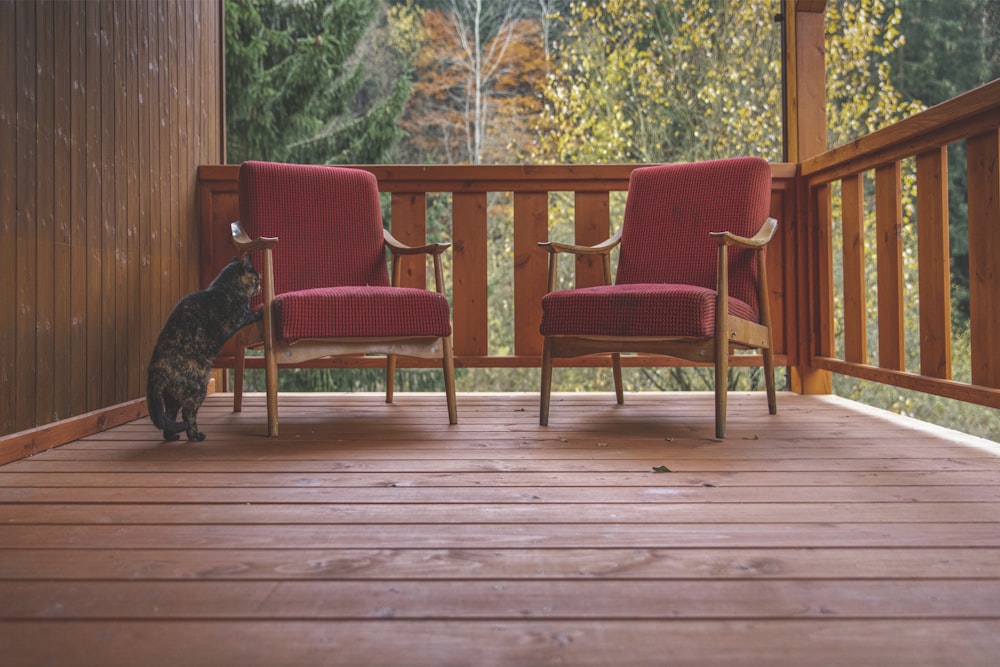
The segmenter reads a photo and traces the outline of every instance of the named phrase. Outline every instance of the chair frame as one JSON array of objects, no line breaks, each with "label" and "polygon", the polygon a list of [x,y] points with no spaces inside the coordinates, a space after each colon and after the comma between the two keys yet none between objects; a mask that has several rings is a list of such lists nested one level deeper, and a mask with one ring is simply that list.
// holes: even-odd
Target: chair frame
[{"label": "chair frame", "polygon": [[[620,357],[623,352],[660,354],[703,363],[710,361],[714,364],[716,438],[725,439],[728,384],[729,353],[734,349],[761,349],[765,374],[765,382],[769,414],[776,414],[776,399],[770,313],[765,265],[765,249],[777,230],[777,220],[768,217],[758,232],[750,239],[727,232],[708,232],[717,246],[717,273],[715,318],[715,335],[711,337],[642,337],[547,335],[544,339],[541,374],[540,425],[548,425],[551,393],[553,360],[602,353],[611,353],[616,397],[618,405],[624,402]],[[728,306],[728,250],[730,246],[754,250],[758,269],[757,287],[760,321],[755,322],[731,315]],[[612,284],[610,260],[611,251],[621,243],[622,234],[621,229],[607,240],[591,247],[553,242],[538,243],[549,253],[548,292],[555,291],[558,272],[558,258],[563,252],[578,256],[600,256],[605,286]]]},{"label": "chair frame", "polygon": [[[280,365],[297,365],[310,360],[328,356],[386,354],[386,404],[393,402],[396,359],[398,355],[442,360],[449,421],[453,425],[457,423],[457,413],[454,371],[454,360],[451,336],[437,337],[429,336],[301,339],[291,342],[276,338],[273,308],[275,298],[273,249],[280,240],[275,237],[250,238],[239,222],[231,223],[232,239],[240,255],[259,250],[263,255],[262,283],[263,315],[260,321],[238,332],[234,339],[237,347],[234,362],[234,412],[241,412],[246,349],[263,347],[269,436],[278,436],[278,369]],[[401,259],[406,256],[430,255],[433,263],[435,291],[443,294],[444,279],[440,255],[450,247],[451,243],[434,243],[421,246],[404,245],[383,228],[384,243],[391,255],[391,286],[400,287]]]}]

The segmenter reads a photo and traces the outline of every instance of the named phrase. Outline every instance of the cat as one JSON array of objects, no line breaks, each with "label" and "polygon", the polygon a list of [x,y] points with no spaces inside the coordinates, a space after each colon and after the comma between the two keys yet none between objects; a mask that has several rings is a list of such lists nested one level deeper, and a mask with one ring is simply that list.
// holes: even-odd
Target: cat
[{"label": "cat", "polygon": [[[206,437],[197,427],[197,413],[206,396],[211,374],[212,362],[227,340],[239,329],[261,319],[262,310],[251,310],[250,299],[260,291],[260,276],[251,263],[249,254],[241,258],[234,258],[220,273],[206,289],[194,292],[182,298],[171,313],[158,337],[148,369],[147,404],[150,418],[155,426],[163,431],[164,440],[177,441],[181,432],[186,432],[189,441],[201,441]],[[176,421],[179,410],[183,421]]]}]

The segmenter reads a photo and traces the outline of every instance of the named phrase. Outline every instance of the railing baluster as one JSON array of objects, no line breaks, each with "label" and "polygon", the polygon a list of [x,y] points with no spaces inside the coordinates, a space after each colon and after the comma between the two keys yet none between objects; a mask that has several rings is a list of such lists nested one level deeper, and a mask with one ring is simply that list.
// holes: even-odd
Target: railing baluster
[{"label": "railing baluster", "polygon": [[453,200],[453,320],[461,325],[455,327],[453,342],[455,355],[487,356],[488,352],[488,314],[487,275],[484,269],[487,265],[487,193],[475,192],[454,192]]},{"label": "railing baluster", "polygon": [[947,147],[940,148],[917,155],[917,216],[920,316],[920,354],[921,374],[950,380],[952,374],[951,310],[950,293],[950,245],[949,236]]},{"label": "railing baluster", "polygon": [[[422,245],[426,243],[426,193],[413,193],[393,192],[391,196],[391,232],[400,241],[409,245]],[[401,285],[405,287],[423,288],[427,287],[426,276],[426,258],[419,256],[401,258],[402,268]]]},{"label": "railing baluster", "polygon": [[1000,130],[995,130],[970,138],[967,143],[968,177],[968,214],[972,377],[974,383],[1000,389],[1000,282],[1000,163]]},{"label": "railing baluster", "polygon": [[901,169],[898,160],[878,168],[875,173],[876,204],[878,324],[878,358],[880,367],[895,370],[903,370],[905,366],[905,347],[903,325],[903,297]]},{"label": "railing baluster", "polygon": [[514,353],[519,356],[542,355],[542,340],[539,334],[541,319],[540,301],[546,290],[547,276],[547,254],[537,244],[548,239],[548,192],[529,193],[515,192],[514,197]]},{"label": "railing baluster", "polygon": [[[610,196],[608,192],[576,192],[575,196],[574,215],[575,237],[574,242],[581,245],[595,245],[610,237]],[[604,284],[604,277],[602,265],[596,256],[580,256],[576,258],[575,277],[575,287],[586,287]]]},{"label": "railing baluster", "polygon": [[859,363],[867,363],[867,328],[865,268],[864,215],[863,178],[862,174],[854,174],[844,178],[841,184],[843,255],[844,356],[846,360]]}]

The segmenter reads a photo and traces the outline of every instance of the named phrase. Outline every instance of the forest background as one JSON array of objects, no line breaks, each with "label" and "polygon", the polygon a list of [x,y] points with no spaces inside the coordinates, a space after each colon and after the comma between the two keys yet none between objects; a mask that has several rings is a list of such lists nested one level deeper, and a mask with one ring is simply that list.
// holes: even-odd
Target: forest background
[{"label": "forest background", "polygon": [[[690,161],[746,154],[782,161],[781,0],[598,0],[226,0],[227,162],[255,159],[328,164],[648,163]],[[833,148],[1000,77],[1000,0],[829,0],[826,17],[828,142]],[[834,393],[865,403],[1000,441],[1000,411],[835,375]],[[954,377],[969,381],[968,259],[964,143],[949,147]],[[498,193],[490,199],[490,353],[505,355],[512,349],[512,200]],[[281,388],[302,391],[377,391],[385,381],[381,370],[282,370]],[[628,390],[711,389],[713,377],[707,368],[625,369]],[[538,391],[538,369],[458,369],[458,391]],[[914,286],[916,266],[913,165],[904,163],[904,280]],[[610,372],[600,369],[557,369],[554,388],[563,391],[610,390]],[[428,241],[449,239],[450,196],[428,197]],[[572,241],[572,198],[552,195],[550,239]],[[907,368],[919,368],[917,297],[906,300]],[[397,381],[400,390],[442,390],[440,372],[405,370]],[[761,389],[761,369],[732,369],[729,383],[732,389]],[[874,285],[874,208],[867,196],[867,270]],[[874,289],[867,307],[869,327],[878,326]],[[624,195],[612,201],[612,220],[620,219]],[[251,371],[246,389],[262,389],[262,378]],[[877,359],[877,337],[872,330],[870,356]]]}]

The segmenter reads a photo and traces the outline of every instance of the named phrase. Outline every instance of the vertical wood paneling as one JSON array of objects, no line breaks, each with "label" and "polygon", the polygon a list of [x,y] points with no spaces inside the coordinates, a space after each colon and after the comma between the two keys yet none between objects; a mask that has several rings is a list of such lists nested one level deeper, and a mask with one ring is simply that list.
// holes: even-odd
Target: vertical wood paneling
[{"label": "vertical wood paneling", "polygon": [[454,193],[453,198],[453,319],[463,323],[462,329],[457,327],[453,339],[454,355],[486,355],[488,351],[488,324],[487,279],[485,268],[487,264],[487,198],[485,193]]},{"label": "vertical wood paneling", "polygon": [[175,53],[176,49],[171,39],[173,31],[169,18],[170,14],[170,3],[157,3],[156,9],[159,38],[159,106],[160,112],[158,157],[160,178],[157,188],[161,205],[159,211],[160,235],[160,262],[159,285],[161,314],[164,321],[175,304],[178,291],[172,283],[173,267],[172,257],[173,237],[171,221],[175,214],[172,207],[173,197],[171,190],[171,162],[170,143],[171,131],[166,119],[175,117],[170,108],[172,71],[170,54]]},{"label": "vertical wood paneling", "polygon": [[541,299],[547,288],[547,253],[537,244],[548,239],[548,192],[527,193],[515,192],[514,197],[514,351],[516,355],[541,355],[542,349],[539,328],[541,321]]},{"label": "vertical wood paneling", "polygon": [[[137,5],[136,19],[137,51],[136,66],[138,106],[137,147],[137,190],[149,194],[138,198],[138,209],[137,213],[139,262],[133,262],[137,266],[140,279],[138,299],[139,303],[139,332],[137,340],[137,349],[140,354],[150,349],[155,342],[154,317],[156,312],[153,307],[153,282],[150,278],[156,275],[151,270],[152,227],[150,209],[150,202],[155,186],[150,159],[151,136],[156,125],[151,102],[152,74],[150,66],[150,40],[149,3],[144,1]],[[140,359],[140,370],[145,367],[146,359]],[[140,386],[137,393],[142,394],[145,388]],[[144,377],[141,373],[137,379],[140,383]]]},{"label": "vertical wood paneling", "polygon": [[1000,387],[1000,276],[1000,186],[1000,130],[993,131],[971,138],[967,142],[968,186],[968,214],[972,375],[973,383],[993,387]]},{"label": "vertical wood paneling", "polygon": [[867,357],[867,344],[865,264],[863,176],[858,174],[844,178],[841,185],[842,214],[843,259],[844,354],[847,361],[866,363]]},{"label": "vertical wood paneling", "polygon": [[920,329],[920,356],[921,374],[946,379],[952,378],[951,355],[952,349],[950,287],[950,250],[948,204],[948,155],[947,146],[918,155],[916,159],[917,179],[917,205]]},{"label": "vertical wood paneling", "polygon": [[116,206],[114,169],[116,160],[114,131],[115,121],[114,60],[113,45],[109,32],[113,30],[113,4],[103,3],[98,6],[101,12],[100,29],[101,50],[101,191],[101,263],[102,319],[101,338],[103,347],[102,354],[102,386],[101,403],[105,405],[114,404],[115,387],[117,380],[115,373],[118,336],[115,317],[116,295],[114,244],[114,218]]},{"label": "vertical wood paneling", "polygon": [[163,243],[163,226],[166,218],[163,212],[162,185],[164,172],[161,165],[160,137],[161,133],[161,62],[163,58],[160,37],[162,26],[159,19],[157,2],[150,0],[146,13],[148,25],[146,36],[149,42],[149,53],[146,65],[149,83],[149,112],[150,116],[149,139],[150,149],[148,171],[150,180],[148,185],[150,261],[148,273],[151,327],[146,343],[151,351],[159,332],[160,325],[166,318],[166,307],[163,302],[163,267],[162,263]]},{"label": "vertical wood paneling", "polygon": [[901,175],[899,161],[877,168],[875,174],[876,204],[878,322],[879,338],[879,366],[893,370],[903,370],[905,366],[905,351],[903,327],[902,207],[901,190]]},{"label": "vertical wood paneling", "polygon": [[[574,217],[575,232],[574,242],[579,245],[595,245],[610,237],[610,197],[608,192],[577,192],[575,196]],[[575,286],[579,288],[604,284],[604,270],[599,258],[592,256],[580,256],[575,258]]]},{"label": "vertical wood paneling", "polygon": [[139,115],[145,102],[138,79],[138,38],[137,11],[140,3],[133,2],[125,5],[125,59],[125,91],[126,137],[124,143],[126,155],[123,161],[127,191],[125,205],[125,225],[119,225],[126,229],[125,263],[127,274],[127,318],[126,327],[128,356],[126,369],[127,394],[119,400],[124,400],[128,397],[141,395],[140,385],[148,359],[142,359],[140,353],[145,347],[142,336],[141,315],[143,308],[143,297],[140,281],[140,274],[144,269],[140,247],[142,219],[139,213],[139,192],[141,165],[139,146],[142,140],[139,130]]},{"label": "vertical wood paneling", "polygon": [[129,161],[128,146],[131,141],[128,131],[128,121],[130,106],[134,104],[128,86],[126,70],[127,48],[126,15],[127,3],[114,3],[112,9],[113,49],[112,53],[114,109],[114,160],[113,175],[115,191],[112,219],[113,270],[115,295],[114,319],[116,350],[114,369],[115,387],[110,399],[114,403],[122,402],[128,395],[128,377],[130,361],[130,314],[131,302],[128,279],[128,238],[131,227],[128,212],[128,174],[134,167]]},{"label": "vertical wood paneling", "polygon": [[[52,384],[53,388],[52,420],[70,415],[72,362],[71,351],[71,327],[72,269],[71,256],[73,219],[71,214],[72,192],[52,196],[54,237],[52,270],[54,307],[52,324],[53,356]],[[73,157],[71,144],[72,119],[70,113],[70,99],[72,92],[72,66],[69,58],[71,10],[55,12],[53,16],[53,39],[54,109],[55,126],[53,152],[55,156],[52,179],[54,187],[71,185]]]},{"label": "vertical wood paneling", "polygon": [[[15,428],[15,401],[17,392],[7,389],[14,387],[17,380],[15,359],[16,343],[16,329],[12,324],[18,320],[18,301],[8,295],[17,295],[16,271],[9,268],[16,268],[17,244],[17,181],[15,168],[0,169],[0,295],[6,295],[0,301],[0,385],[6,389],[0,392],[0,434],[14,432]],[[0,90],[17,92],[17,66],[19,62],[15,29],[17,25],[14,3],[0,3]],[[0,156],[15,156],[17,141],[17,129],[16,106],[0,103]]]},{"label": "vertical wood paneling", "polygon": [[103,300],[103,204],[102,200],[103,168],[101,69],[102,56],[101,15],[98,7],[87,6],[85,21],[86,74],[86,85],[87,95],[86,106],[87,200],[86,204],[87,246],[87,351],[86,363],[88,411],[103,404],[104,389]]},{"label": "vertical wood paneling", "polygon": [[[181,7],[168,0],[100,0],[77,2],[0,0],[0,147],[8,165],[0,174],[0,290],[7,295],[0,308],[0,436],[103,409],[143,396],[146,364],[156,335],[176,299],[197,286],[198,229],[195,202],[197,164],[220,161],[221,85],[217,78],[222,36],[219,2],[187,2]],[[164,235],[177,243],[164,245]]]},{"label": "vertical wood paneling", "polygon": [[87,321],[88,294],[87,289],[87,141],[86,24],[85,20],[86,8],[82,3],[74,3],[70,10],[70,18],[67,57],[71,60],[70,133],[71,141],[70,194],[71,238],[69,301],[71,324],[69,353],[60,368],[68,369],[70,401],[66,415],[79,415],[87,411]]},{"label": "vertical wood paneling", "polygon": [[16,40],[18,58],[16,91],[17,135],[16,141],[18,160],[16,221],[17,225],[16,256],[14,267],[16,278],[16,298],[18,309],[15,319],[16,338],[14,354],[16,361],[14,384],[16,388],[15,431],[24,429],[36,424],[36,337],[37,315],[36,270],[37,247],[36,202],[38,163],[36,130],[38,111],[36,105],[36,3],[16,3]]},{"label": "vertical wood paneling", "polygon": [[36,115],[38,130],[36,134],[37,150],[35,203],[36,213],[36,279],[35,288],[36,310],[36,345],[35,370],[37,386],[41,389],[35,394],[35,413],[37,418],[47,422],[56,420],[54,397],[55,372],[54,367],[55,347],[54,330],[56,275],[55,266],[54,179],[56,175],[55,165],[60,159],[42,160],[46,155],[55,157],[56,147],[54,134],[57,127],[54,114],[55,96],[54,58],[55,40],[50,37],[53,33],[53,8],[50,2],[37,5],[36,22]]}]

